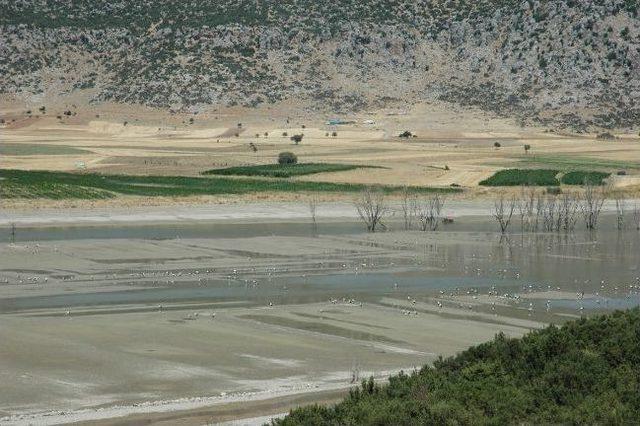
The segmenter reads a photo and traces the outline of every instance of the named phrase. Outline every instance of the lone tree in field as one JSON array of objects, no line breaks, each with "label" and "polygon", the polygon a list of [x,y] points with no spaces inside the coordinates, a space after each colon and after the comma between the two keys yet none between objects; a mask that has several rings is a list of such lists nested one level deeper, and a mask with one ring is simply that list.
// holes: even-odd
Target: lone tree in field
[{"label": "lone tree in field", "polygon": [[376,191],[370,188],[366,188],[354,202],[357,211],[359,216],[365,224],[369,232],[376,232],[377,229],[386,227],[381,221],[388,213],[388,208],[385,202],[384,192]]},{"label": "lone tree in field", "polygon": [[302,140],[304,135],[302,134],[296,134],[290,137],[290,138],[297,146]]},{"label": "lone tree in field", "polygon": [[290,165],[297,164],[298,158],[297,160],[297,156],[294,153],[290,152],[281,152],[278,157],[278,164],[283,165]]},{"label": "lone tree in field", "polygon": [[495,148],[499,148],[501,147],[501,143],[499,142],[494,142],[494,146]]},{"label": "lone tree in field", "polygon": [[528,154],[531,148],[531,145],[529,144],[525,144],[524,146],[524,150],[526,154]]}]

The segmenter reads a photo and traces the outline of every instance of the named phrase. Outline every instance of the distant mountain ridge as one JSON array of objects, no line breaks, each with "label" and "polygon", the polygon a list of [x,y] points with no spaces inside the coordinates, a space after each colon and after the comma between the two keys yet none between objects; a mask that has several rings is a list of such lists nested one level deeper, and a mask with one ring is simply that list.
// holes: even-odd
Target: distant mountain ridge
[{"label": "distant mountain ridge", "polygon": [[536,1],[495,0],[297,1],[234,0],[200,1],[81,0],[70,2],[43,0],[0,0],[0,92],[29,96],[63,95],[81,89],[89,90],[92,102],[112,101],[183,110],[219,105],[252,105],[294,98],[337,112],[398,103],[437,99],[480,108],[520,119],[524,125],[534,123],[583,130],[595,127],[637,128],[640,124],[640,0],[558,0]]}]

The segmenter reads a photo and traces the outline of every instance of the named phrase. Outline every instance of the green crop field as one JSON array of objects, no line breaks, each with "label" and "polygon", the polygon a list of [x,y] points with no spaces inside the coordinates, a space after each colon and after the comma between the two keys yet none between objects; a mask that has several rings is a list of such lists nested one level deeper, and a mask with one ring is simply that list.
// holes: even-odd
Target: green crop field
[{"label": "green crop field", "polygon": [[[175,197],[197,195],[241,194],[263,192],[331,192],[335,193],[356,192],[363,190],[366,186],[357,184],[293,181],[282,179],[253,179],[222,177],[143,176],[111,175],[104,175],[92,173],[73,173],[41,171],[0,170],[0,198],[98,199],[112,197],[116,195],[159,196]],[[413,187],[412,190],[418,193],[453,193],[462,191],[458,188]],[[403,187],[393,186],[378,186],[374,188],[390,193],[401,191]]]},{"label": "green crop field", "polygon": [[480,185],[485,186],[518,186],[522,185],[533,186],[558,186],[560,183],[556,177],[558,170],[540,169],[508,169],[496,172],[494,175],[480,182]]},{"label": "green crop field", "polygon": [[572,171],[564,174],[561,179],[561,183],[568,185],[583,185],[587,183],[594,185],[604,185],[604,180],[610,176],[610,173],[599,172],[591,171]]},{"label": "green crop field", "polygon": [[243,166],[209,170],[202,173],[205,175],[226,175],[249,176],[258,176],[284,178],[313,174],[330,172],[347,171],[359,168],[379,168],[374,166],[364,166],[345,164],[317,163],[300,163],[302,164],[285,165],[275,164],[248,166]]}]

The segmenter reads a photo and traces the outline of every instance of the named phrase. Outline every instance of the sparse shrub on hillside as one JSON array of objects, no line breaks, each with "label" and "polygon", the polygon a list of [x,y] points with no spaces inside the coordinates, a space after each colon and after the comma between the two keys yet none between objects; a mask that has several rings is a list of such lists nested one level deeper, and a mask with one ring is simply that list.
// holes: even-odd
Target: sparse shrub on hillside
[{"label": "sparse shrub on hillside", "polygon": [[297,160],[297,156],[294,153],[290,152],[281,152],[278,157],[278,164],[283,165],[288,165],[297,164],[298,158]]},{"label": "sparse shrub on hillside", "polygon": [[599,133],[596,137],[596,139],[601,140],[614,140],[615,138],[615,137],[612,133],[608,132],[601,132],[603,133]]},{"label": "sparse shrub on hillside", "polygon": [[[314,107],[328,103],[338,111],[361,110],[400,100],[408,105],[431,98],[475,107],[528,124],[557,125],[583,131],[598,126],[605,128],[634,126],[640,120],[640,109],[631,94],[639,91],[637,45],[639,1],[631,0],[521,2],[486,0],[441,3],[400,1],[387,3],[364,1],[346,4],[342,2],[256,2],[252,0],[222,0],[213,2],[135,1],[129,0],[56,2],[3,0],[0,18],[4,92],[34,96],[43,92],[42,72],[73,76],[46,88],[64,94],[85,88],[91,102],[121,102],[185,111],[191,106],[206,105],[253,107],[295,98]],[[436,91],[426,91],[415,70],[428,72]],[[443,53],[437,67],[424,52],[433,49]],[[392,87],[393,97],[389,97],[390,80],[406,82]],[[284,59],[286,66],[277,63],[278,56]]]},{"label": "sparse shrub on hillside", "polygon": [[400,138],[408,138],[413,136],[413,135],[409,130],[405,131],[400,134],[399,135]]}]

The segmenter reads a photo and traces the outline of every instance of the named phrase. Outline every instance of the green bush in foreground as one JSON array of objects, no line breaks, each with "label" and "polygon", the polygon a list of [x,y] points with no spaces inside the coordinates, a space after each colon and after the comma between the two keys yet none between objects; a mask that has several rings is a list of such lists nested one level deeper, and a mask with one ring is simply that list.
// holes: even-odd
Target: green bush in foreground
[{"label": "green bush in foreground", "polygon": [[[362,191],[365,185],[341,183],[293,181],[282,179],[245,179],[221,177],[145,176],[115,175],[104,175],[92,173],[75,173],[40,171],[0,170],[0,198],[91,199],[112,197],[118,194],[122,195],[179,197],[183,196],[206,195],[243,194],[261,192],[321,192],[350,193]],[[412,187],[415,193],[450,193],[461,192],[460,188],[451,188]],[[385,192],[401,192],[403,187],[387,186],[376,187]]]},{"label": "green bush in foreground", "polygon": [[593,185],[604,185],[604,180],[610,176],[610,173],[591,171],[572,171],[563,175],[561,179],[561,183],[568,185],[583,185],[586,183]]},{"label": "green bush in foreground", "polygon": [[285,163],[283,164],[277,164],[233,167],[209,170],[203,173],[206,175],[227,175],[250,176],[278,177],[282,178],[321,173],[343,171],[353,170],[359,168],[365,168],[371,166],[363,166],[344,164],[316,163],[311,163],[295,164]]},{"label": "green bush in foreground", "polygon": [[557,186],[560,184],[556,176],[559,172],[556,170],[544,169],[509,169],[496,172],[494,175],[480,182],[480,185],[485,186],[519,186],[523,185],[532,186]]},{"label": "green bush in foreground", "polygon": [[273,425],[355,425],[492,424],[636,424],[640,414],[640,309],[629,310],[570,322],[559,328],[555,326],[532,332],[517,340],[500,334],[493,341],[473,347],[453,357],[436,361],[433,367],[427,366],[409,375],[402,373],[391,378],[388,385],[380,386],[369,380],[363,382],[362,387],[353,389],[344,401],[332,407],[310,406],[293,410],[285,419],[272,421]]}]

